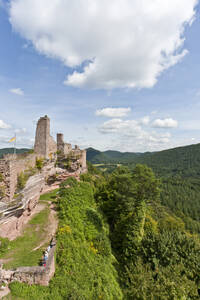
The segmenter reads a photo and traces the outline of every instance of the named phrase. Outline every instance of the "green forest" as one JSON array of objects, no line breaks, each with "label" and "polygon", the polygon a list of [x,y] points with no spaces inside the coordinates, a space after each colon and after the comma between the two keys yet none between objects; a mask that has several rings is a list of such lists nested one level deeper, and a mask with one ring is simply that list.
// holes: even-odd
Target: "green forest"
[{"label": "green forest", "polygon": [[3,158],[3,155],[8,154],[14,154],[15,150],[17,154],[25,153],[30,151],[30,149],[26,148],[16,149],[16,150],[13,148],[3,148],[1,149],[0,150],[0,159]]},{"label": "green forest", "polygon": [[[161,184],[161,193],[160,198],[162,205],[171,210],[175,214],[183,219],[186,225],[187,230],[198,233],[200,232],[200,182],[199,178],[200,174],[200,144],[187,146],[151,153],[150,152],[144,153],[122,153],[115,151],[115,155],[111,155],[110,159],[108,154],[113,152],[109,151],[102,152],[89,148],[88,153],[88,160],[98,166],[96,167],[106,173],[110,173],[115,170],[118,164],[125,166],[132,170],[135,168],[136,164],[144,164],[151,168],[160,180]],[[100,157],[106,155],[107,159],[106,163],[102,157],[102,164],[99,164]]]}]

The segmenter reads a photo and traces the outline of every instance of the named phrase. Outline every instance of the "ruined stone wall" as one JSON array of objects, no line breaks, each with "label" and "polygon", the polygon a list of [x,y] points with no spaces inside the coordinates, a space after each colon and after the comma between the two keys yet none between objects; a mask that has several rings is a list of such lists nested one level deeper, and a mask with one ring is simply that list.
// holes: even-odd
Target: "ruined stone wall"
[{"label": "ruined stone wall", "polygon": [[26,154],[22,155],[8,155],[4,156],[4,159],[0,160],[0,172],[3,177],[3,181],[1,183],[0,181],[0,186],[4,186],[5,188],[5,197],[0,201],[4,202],[8,202],[12,200],[16,190],[17,185],[17,181],[18,175],[31,167],[35,167],[36,158],[35,154]]},{"label": "ruined stone wall", "polygon": [[47,151],[48,155],[48,158],[51,158],[53,154],[54,155],[57,151],[57,145],[52,136],[49,136],[48,145]]},{"label": "ruined stone wall", "polygon": [[13,157],[13,159],[9,159],[8,164],[9,162],[9,178],[7,175],[7,180],[9,180],[9,187],[8,192],[10,201],[13,197],[15,193],[17,185],[17,178],[20,173],[32,167],[35,167],[36,159],[36,155],[34,154],[29,154],[24,158],[20,158],[20,156]]},{"label": "ruined stone wall", "polygon": [[64,138],[62,133],[57,133],[57,150],[63,153],[64,151]]},{"label": "ruined stone wall", "polygon": [[65,156],[69,154],[72,150],[72,148],[71,144],[67,143],[64,142],[63,134],[59,133],[57,135],[57,150],[59,151],[59,155],[61,156]]},{"label": "ruined stone wall", "polygon": [[7,202],[8,202],[10,198],[9,195],[9,186],[10,182],[9,177],[10,179],[10,174],[9,161],[4,160],[0,160],[0,172],[1,176],[0,187],[0,201]]},{"label": "ruined stone wall", "polygon": [[57,145],[56,143],[50,135],[50,119],[46,116],[40,118],[37,124],[35,140],[34,150],[36,154],[47,159],[49,159],[51,154],[57,151]]},{"label": "ruined stone wall", "polygon": [[83,171],[86,171],[87,169],[86,154],[86,150],[82,150],[81,153],[80,164]]},{"label": "ruined stone wall", "polygon": [[35,267],[20,267],[14,270],[5,270],[2,268],[0,268],[0,281],[3,281],[8,283],[9,284],[10,282],[17,281],[30,284],[30,285],[35,284],[43,285],[44,286],[48,286],[50,280],[53,276],[55,272],[55,263],[54,256],[56,248],[56,246],[53,246],[50,251],[49,254],[47,262],[46,267],[39,267],[41,266]]}]

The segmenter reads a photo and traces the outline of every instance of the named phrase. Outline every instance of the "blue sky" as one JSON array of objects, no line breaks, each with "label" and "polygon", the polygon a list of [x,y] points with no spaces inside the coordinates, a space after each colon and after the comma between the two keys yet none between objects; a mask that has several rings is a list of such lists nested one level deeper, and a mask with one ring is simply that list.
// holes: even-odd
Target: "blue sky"
[{"label": "blue sky", "polygon": [[[33,146],[36,121],[39,117],[47,114],[51,119],[51,130],[53,137],[58,132],[64,132],[66,142],[78,144],[83,148],[91,146],[101,150],[113,149],[123,151],[155,151],[199,142],[200,138],[200,87],[199,80],[200,76],[199,5],[195,6],[195,0],[188,4],[186,0],[169,0],[169,8],[162,11],[162,1],[155,1],[155,7],[148,7],[149,0],[143,0],[144,7],[139,7],[139,1],[116,1],[114,9],[104,1],[94,0],[95,6],[90,5],[91,1],[76,0],[82,10],[70,4],[70,1],[52,0],[52,9],[46,9],[48,1],[30,0],[15,0],[11,1],[0,1],[0,99],[1,103],[0,120],[0,147],[10,147],[8,140],[17,132],[18,147]],[[131,9],[137,12],[138,19],[126,14]],[[88,17],[88,7],[92,11]],[[195,16],[193,23],[189,24]],[[93,17],[95,12],[95,22]]]}]

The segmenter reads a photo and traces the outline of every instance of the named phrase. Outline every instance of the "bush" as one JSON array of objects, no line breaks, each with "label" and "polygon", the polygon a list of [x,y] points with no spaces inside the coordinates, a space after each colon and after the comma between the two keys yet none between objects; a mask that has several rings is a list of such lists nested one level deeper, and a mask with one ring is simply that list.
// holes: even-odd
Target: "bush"
[{"label": "bush", "polygon": [[6,238],[1,238],[0,236],[0,255],[5,253],[7,250],[9,246],[9,240]]},{"label": "bush", "polygon": [[44,164],[44,160],[41,158],[36,158],[36,167],[39,171],[40,170],[43,168]]},{"label": "bush", "polygon": [[18,175],[17,180],[17,188],[18,190],[22,190],[25,186],[28,179],[28,177],[23,173],[25,172],[22,172]]},{"label": "bush", "polygon": [[0,182],[3,182],[4,178],[3,174],[0,173]]},{"label": "bush", "polygon": [[69,178],[61,183],[60,186],[61,190],[63,187],[65,189],[67,187],[74,187],[78,184],[77,180],[73,177],[69,177]]},{"label": "bush", "polygon": [[5,197],[5,186],[0,186],[0,199]]}]

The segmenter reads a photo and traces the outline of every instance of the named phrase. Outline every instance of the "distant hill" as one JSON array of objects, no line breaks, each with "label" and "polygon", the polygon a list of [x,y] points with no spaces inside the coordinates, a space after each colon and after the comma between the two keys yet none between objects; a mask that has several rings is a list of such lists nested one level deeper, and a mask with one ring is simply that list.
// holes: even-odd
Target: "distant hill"
[{"label": "distant hill", "polygon": [[101,152],[92,148],[87,149],[87,160],[94,164],[100,164],[119,163],[134,167],[138,163],[145,164],[152,168],[157,174],[161,176],[166,176],[179,175],[185,177],[198,177],[200,174],[200,144],[196,144],[194,145],[190,145],[157,152],[135,153],[128,153],[130,152],[123,153],[116,151],[109,151]]},{"label": "distant hill", "polygon": [[[13,154],[14,152],[14,148],[4,148],[0,149],[0,158],[2,158],[4,154]],[[22,148],[20,149],[16,149],[16,153],[18,154],[19,153],[24,153],[30,151],[30,149],[26,148]]]},{"label": "distant hill", "polygon": [[142,154],[143,153],[135,153],[127,152],[123,153],[118,151],[110,150],[102,152],[98,150],[92,148],[88,148],[87,151],[87,160],[92,163],[94,164],[107,163],[127,163],[130,161],[132,161]]}]

